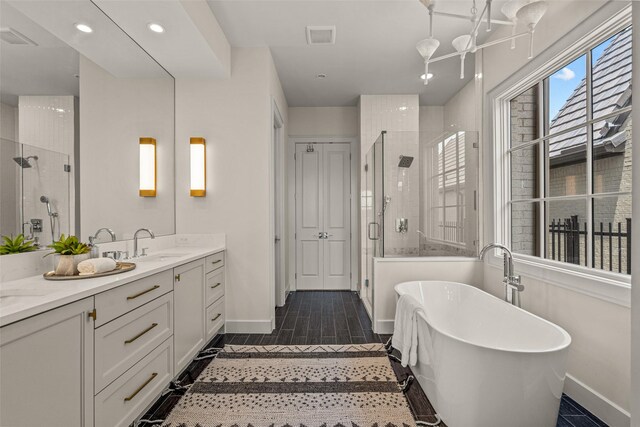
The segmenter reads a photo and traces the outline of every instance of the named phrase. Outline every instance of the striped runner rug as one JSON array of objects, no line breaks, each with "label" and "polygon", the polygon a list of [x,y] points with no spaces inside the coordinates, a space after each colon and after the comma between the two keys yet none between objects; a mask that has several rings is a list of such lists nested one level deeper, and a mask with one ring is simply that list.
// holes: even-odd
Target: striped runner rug
[{"label": "striped runner rug", "polygon": [[181,399],[164,422],[163,427],[406,427],[416,425],[404,395],[399,389],[396,378],[382,344],[359,344],[353,345],[243,346],[227,345],[198,377],[190,389]]}]

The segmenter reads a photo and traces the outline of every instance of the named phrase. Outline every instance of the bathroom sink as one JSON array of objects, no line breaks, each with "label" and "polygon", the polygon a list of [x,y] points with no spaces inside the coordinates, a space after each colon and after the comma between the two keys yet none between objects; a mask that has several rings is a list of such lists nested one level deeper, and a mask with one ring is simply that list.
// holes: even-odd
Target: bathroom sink
[{"label": "bathroom sink", "polygon": [[140,257],[133,260],[136,262],[155,262],[170,261],[189,255],[186,253],[168,253],[166,254],[158,254]]},{"label": "bathroom sink", "polygon": [[43,296],[51,292],[45,290],[31,289],[9,289],[5,290],[0,290],[0,307],[4,307],[23,302],[33,298],[35,298]]}]

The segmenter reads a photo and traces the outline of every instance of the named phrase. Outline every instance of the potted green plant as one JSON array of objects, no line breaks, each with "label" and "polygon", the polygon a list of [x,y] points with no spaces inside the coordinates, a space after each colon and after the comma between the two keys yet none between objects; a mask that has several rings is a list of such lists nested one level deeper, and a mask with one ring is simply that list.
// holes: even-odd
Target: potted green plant
[{"label": "potted green plant", "polygon": [[79,263],[90,258],[90,246],[79,241],[77,237],[71,235],[67,237],[62,233],[59,240],[54,242],[50,245],[47,246],[54,251],[44,256],[54,254],[58,255],[55,270],[55,274],[58,275],[70,276],[79,274],[77,267]]},{"label": "potted green plant", "polygon": [[13,235],[9,236],[2,236],[3,243],[0,247],[0,255],[16,254],[36,251],[38,248],[33,240],[27,240],[23,234],[19,234],[14,239]]}]

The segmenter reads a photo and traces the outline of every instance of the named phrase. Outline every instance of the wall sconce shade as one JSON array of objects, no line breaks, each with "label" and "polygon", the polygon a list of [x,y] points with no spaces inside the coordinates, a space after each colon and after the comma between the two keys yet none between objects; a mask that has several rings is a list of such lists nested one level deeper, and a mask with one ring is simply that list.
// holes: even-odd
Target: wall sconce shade
[{"label": "wall sconce shade", "polygon": [[199,137],[190,137],[190,196],[195,197],[204,197],[206,194],[206,142],[205,138]]},{"label": "wall sconce shade", "polygon": [[156,192],[157,175],[156,144],[156,138],[144,137],[139,138],[140,175],[139,186],[139,195],[142,197],[156,197]]}]

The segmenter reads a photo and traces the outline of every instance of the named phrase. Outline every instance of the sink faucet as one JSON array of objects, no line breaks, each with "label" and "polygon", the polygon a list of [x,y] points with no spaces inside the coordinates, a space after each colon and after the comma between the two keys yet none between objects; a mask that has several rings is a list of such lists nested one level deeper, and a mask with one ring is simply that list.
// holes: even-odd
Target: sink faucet
[{"label": "sink faucet", "polygon": [[505,301],[521,308],[520,292],[524,291],[524,287],[521,283],[521,277],[518,275],[514,275],[513,258],[512,253],[506,246],[495,243],[491,243],[482,248],[482,249],[478,258],[483,259],[488,250],[493,248],[502,249],[503,253],[504,277],[503,282],[505,285]]},{"label": "sink faucet", "polygon": [[106,228],[102,228],[98,229],[94,235],[89,237],[89,243],[92,244],[98,237],[103,231],[108,233],[111,237],[111,241],[113,242],[116,240],[116,236],[113,230],[105,227]]},{"label": "sink faucet", "polygon": [[133,256],[134,258],[138,257],[138,234],[143,231],[148,233],[153,240],[155,237],[154,233],[149,229],[145,228],[140,228],[135,232],[134,237],[134,249]]}]

